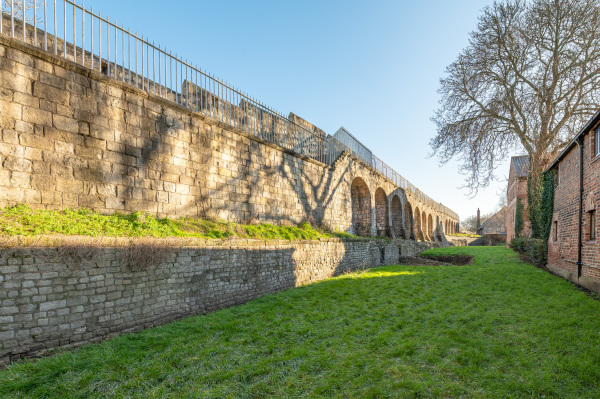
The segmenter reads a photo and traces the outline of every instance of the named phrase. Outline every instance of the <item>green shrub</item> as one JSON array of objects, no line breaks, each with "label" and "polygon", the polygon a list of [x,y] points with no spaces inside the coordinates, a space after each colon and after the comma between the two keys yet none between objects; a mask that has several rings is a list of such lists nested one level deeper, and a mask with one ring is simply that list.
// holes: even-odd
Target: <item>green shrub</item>
[{"label": "green shrub", "polygon": [[511,241],[510,246],[512,249],[523,255],[526,260],[538,267],[547,265],[547,246],[544,240],[526,237],[516,237]]},{"label": "green shrub", "polygon": [[518,237],[516,237],[512,239],[510,243],[510,247],[514,250],[520,253],[524,253],[526,249],[526,238]]}]

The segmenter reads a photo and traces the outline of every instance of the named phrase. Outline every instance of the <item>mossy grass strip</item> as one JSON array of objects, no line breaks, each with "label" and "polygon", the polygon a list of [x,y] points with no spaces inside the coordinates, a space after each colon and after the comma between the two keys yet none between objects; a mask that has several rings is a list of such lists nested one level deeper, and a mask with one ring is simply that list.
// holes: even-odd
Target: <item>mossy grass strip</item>
[{"label": "mossy grass strip", "polygon": [[25,204],[0,209],[0,237],[47,235],[56,235],[102,237],[190,237],[220,239],[256,239],[301,240],[337,237],[342,238],[355,238],[350,234],[317,228],[306,222],[293,226],[284,226],[265,223],[257,224],[241,224],[220,220],[210,220],[188,217],[174,219],[168,218],[160,218],[141,212],[127,214],[119,213],[104,215],[84,208],[59,210],[34,210]]}]

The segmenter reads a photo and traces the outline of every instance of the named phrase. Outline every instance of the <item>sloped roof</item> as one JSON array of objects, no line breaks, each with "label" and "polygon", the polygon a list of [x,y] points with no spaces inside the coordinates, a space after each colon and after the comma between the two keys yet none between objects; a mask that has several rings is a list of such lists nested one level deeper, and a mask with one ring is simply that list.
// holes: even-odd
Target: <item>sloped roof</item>
[{"label": "sloped roof", "polygon": [[[506,206],[505,206],[499,210],[499,211],[489,218],[482,224],[481,223],[480,229],[482,229],[487,224],[498,216],[501,216],[501,213],[506,213]],[[513,158],[515,158],[514,156]]]},{"label": "sloped roof", "polygon": [[578,140],[588,134],[592,127],[594,127],[600,120],[600,108],[594,115],[583,127],[580,131],[563,150],[555,160],[548,166],[544,172],[547,172],[556,166],[575,146]]},{"label": "sloped roof", "polygon": [[527,177],[529,174],[529,157],[528,155],[524,155],[522,156],[515,156],[511,158],[511,162],[514,167],[516,175],[519,177]]}]

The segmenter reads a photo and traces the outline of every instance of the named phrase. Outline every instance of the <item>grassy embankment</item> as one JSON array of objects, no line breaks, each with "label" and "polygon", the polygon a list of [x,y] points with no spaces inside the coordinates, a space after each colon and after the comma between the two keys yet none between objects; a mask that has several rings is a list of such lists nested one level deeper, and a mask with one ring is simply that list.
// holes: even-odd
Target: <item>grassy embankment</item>
[{"label": "grassy embankment", "polygon": [[212,398],[313,397],[367,398],[386,397],[522,398],[526,397],[599,398],[600,391],[600,303],[567,282],[521,261],[513,251],[499,247],[456,247],[427,251],[431,254],[466,254],[475,256],[474,262],[466,266],[386,266],[360,274],[350,274],[268,296],[211,314],[187,319],[41,359],[14,365],[0,372],[0,398],[26,397],[80,398],[97,397],[208,397]]},{"label": "grassy embankment", "polygon": [[284,239],[291,240],[314,239],[331,237],[354,238],[355,236],[342,232],[332,232],[316,228],[307,223],[302,223],[296,226],[280,226],[264,223],[253,225],[236,224],[225,221],[212,221],[188,217],[175,219],[158,218],[142,213],[102,215],[86,209],[48,210],[34,210],[24,205],[0,209],[0,237],[43,235],[64,235],[71,236],[78,235],[96,237],[100,236],[115,237],[189,237],[223,239],[228,238],[271,239]]}]

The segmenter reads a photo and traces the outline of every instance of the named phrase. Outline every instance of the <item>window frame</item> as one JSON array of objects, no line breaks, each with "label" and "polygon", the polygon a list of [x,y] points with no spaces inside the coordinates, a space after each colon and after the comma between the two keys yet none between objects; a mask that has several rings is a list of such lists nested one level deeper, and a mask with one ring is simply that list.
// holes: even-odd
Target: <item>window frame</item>
[{"label": "window frame", "polygon": [[594,128],[593,143],[593,150],[592,154],[593,154],[592,158],[596,158],[600,153],[600,126],[595,129]]},{"label": "window frame", "polygon": [[595,241],[596,237],[596,213],[595,209],[589,212],[589,230],[588,228],[589,241]]}]

